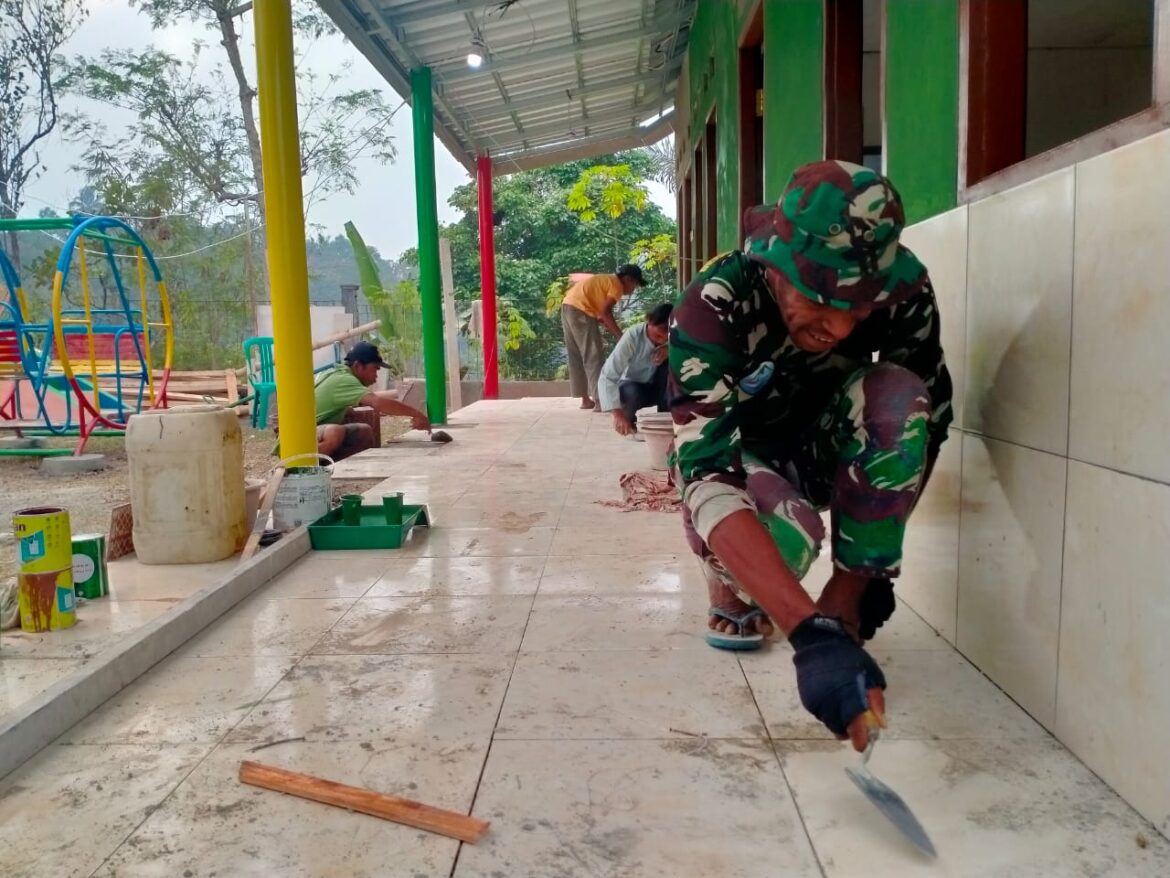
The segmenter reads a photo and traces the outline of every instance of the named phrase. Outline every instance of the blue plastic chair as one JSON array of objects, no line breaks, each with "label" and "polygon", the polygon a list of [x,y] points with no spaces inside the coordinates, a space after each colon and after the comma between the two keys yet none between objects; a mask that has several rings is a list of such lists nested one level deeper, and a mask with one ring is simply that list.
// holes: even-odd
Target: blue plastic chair
[{"label": "blue plastic chair", "polygon": [[251,412],[251,421],[253,428],[261,427],[266,428],[268,424],[270,400],[276,389],[273,344],[273,337],[251,337],[243,342],[243,349],[248,377],[254,396]]}]

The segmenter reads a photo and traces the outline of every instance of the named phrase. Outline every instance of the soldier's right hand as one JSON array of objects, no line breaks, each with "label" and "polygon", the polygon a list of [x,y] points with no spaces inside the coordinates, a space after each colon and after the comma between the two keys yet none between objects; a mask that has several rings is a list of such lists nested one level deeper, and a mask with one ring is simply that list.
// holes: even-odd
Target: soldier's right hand
[{"label": "soldier's right hand", "polygon": [[801,703],[840,739],[848,737],[856,749],[863,751],[869,736],[863,718],[867,710],[873,710],[879,721],[884,721],[884,691],[886,682],[881,670],[871,656],[855,642],[838,619],[815,614],[800,623],[788,636],[795,650],[794,660]]}]

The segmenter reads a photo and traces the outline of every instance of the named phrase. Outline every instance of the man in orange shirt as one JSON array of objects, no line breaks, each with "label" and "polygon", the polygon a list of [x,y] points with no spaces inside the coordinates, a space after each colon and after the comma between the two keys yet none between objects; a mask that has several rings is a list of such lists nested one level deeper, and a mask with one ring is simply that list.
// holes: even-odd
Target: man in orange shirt
[{"label": "man in orange shirt", "polygon": [[596,405],[598,381],[605,358],[600,330],[602,324],[618,339],[623,334],[612,313],[621,297],[646,284],[641,268],[631,263],[620,267],[615,274],[595,275],[572,286],[566,294],[561,310],[562,325],[566,348],[571,389],[571,395],[581,397],[581,409],[593,409]]}]

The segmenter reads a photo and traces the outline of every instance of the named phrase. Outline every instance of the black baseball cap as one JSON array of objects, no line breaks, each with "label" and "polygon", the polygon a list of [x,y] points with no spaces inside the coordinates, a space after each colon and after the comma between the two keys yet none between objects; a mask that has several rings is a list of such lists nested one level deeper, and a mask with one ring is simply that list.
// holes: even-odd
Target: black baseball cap
[{"label": "black baseball cap", "polygon": [[376,346],[368,342],[357,342],[345,356],[346,363],[375,364],[382,368],[389,368],[383,360],[379,350]]},{"label": "black baseball cap", "polygon": [[635,264],[626,264],[621,266],[617,269],[616,274],[619,278],[626,277],[630,277],[640,286],[646,286],[647,282],[640,267]]}]

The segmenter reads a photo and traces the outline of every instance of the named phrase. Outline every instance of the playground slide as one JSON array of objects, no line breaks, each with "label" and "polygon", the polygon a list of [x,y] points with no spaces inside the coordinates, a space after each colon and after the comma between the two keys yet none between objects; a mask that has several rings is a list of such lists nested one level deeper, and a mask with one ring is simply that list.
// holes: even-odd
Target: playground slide
[{"label": "playground slide", "polygon": [[[125,404],[115,395],[99,389],[98,396],[100,407],[103,412],[121,412],[125,410],[129,415],[138,409],[135,404]],[[68,380],[64,376],[58,375],[49,377],[46,382],[48,387],[59,394],[69,394],[73,392]],[[92,383],[84,377],[75,375],[74,380],[88,398],[92,399]]]}]

